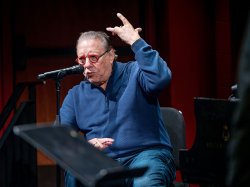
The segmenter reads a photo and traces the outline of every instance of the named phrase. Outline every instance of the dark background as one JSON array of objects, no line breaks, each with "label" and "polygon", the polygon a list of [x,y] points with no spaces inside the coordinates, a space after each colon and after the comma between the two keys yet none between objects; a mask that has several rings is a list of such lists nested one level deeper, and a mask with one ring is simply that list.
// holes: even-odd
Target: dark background
[{"label": "dark background", "polygon": [[[182,111],[187,125],[187,146],[191,147],[195,138],[196,125],[193,101],[194,97],[204,97],[226,99],[231,95],[231,86],[237,82],[238,54],[240,50],[241,41],[249,3],[239,0],[154,0],[111,0],[107,1],[93,0],[1,0],[0,17],[0,106],[0,111],[4,107],[16,84],[25,81],[35,81],[38,74],[48,71],[67,67],[75,65],[75,43],[80,33],[89,30],[100,30],[104,31],[107,26],[118,26],[122,24],[116,16],[117,11],[121,13],[131,22],[133,26],[142,28],[141,36],[158,51],[167,62],[173,73],[173,78],[169,87],[164,90],[160,96],[160,106],[172,106]],[[37,123],[54,121],[56,113],[56,97],[55,84],[54,80],[48,80],[45,85],[37,85]],[[116,37],[112,37],[113,42],[119,56],[118,60],[123,61],[134,59],[129,47]],[[81,75],[73,75],[63,79],[61,83],[61,101],[69,89],[81,80]],[[38,158],[38,164],[51,164],[50,160],[39,153]],[[25,93],[22,98],[26,97]]]}]

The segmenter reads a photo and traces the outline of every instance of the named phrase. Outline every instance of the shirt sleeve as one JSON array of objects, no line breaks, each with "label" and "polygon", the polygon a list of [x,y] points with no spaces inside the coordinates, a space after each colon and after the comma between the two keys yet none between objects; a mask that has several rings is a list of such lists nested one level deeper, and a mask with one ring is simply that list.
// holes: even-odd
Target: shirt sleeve
[{"label": "shirt sleeve", "polygon": [[172,75],[171,71],[168,66],[166,62],[160,57],[158,52],[155,50],[142,39],[138,39],[131,47],[132,49],[135,54],[135,58],[137,62],[139,67],[138,78],[139,83],[144,90],[145,92],[150,93],[156,94],[158,93],[168,85],[171,79]]},{"label": "shirt sleeve", "polygon": [[76,117],[74,107],[74,105],[73,92],[71,88],[66,96],[64,100],[61,108],[60,109],[60,119],[61,125],[67,125],[72,126],[76,128],[77,128],[76,121]]}]

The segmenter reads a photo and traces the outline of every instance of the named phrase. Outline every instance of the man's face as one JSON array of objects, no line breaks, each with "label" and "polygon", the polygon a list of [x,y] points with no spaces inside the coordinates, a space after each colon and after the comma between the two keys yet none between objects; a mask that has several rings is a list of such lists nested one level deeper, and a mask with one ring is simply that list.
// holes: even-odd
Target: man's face
[{"label": "man's face", "polygon": [[85,70],[84,73],[85,77],[92,83],[98,86],[103,86],[101,85],[106,84],[111,74],[112,70],[112,66],[114,58],[114,50],[112,49],[108,51],[104,47],[100,40],[96,39],[86,39],[79,42],[79,43],[77,47],[77,55],[79,59]]}]

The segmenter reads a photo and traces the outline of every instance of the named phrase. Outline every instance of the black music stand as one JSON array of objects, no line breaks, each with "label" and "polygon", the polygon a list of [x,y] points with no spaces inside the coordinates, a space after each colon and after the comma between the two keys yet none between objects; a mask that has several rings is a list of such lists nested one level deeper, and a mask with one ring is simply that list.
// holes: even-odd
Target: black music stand
[{"label": "black music stand", "polygon": [[27,124],[28,125],[16,126],[14,128],[14,133],[22,138],[36,148],[42,151],[57,162],[61,167],[70,172],[86,187],[96,187],[125,186],[123,182],[124,178],[131,178],[138,177],[143,175],[147,169],[147,167],[137,168],[133,169],[129,169],[122,166],[114,160],[108,157],[102,152],[97,149],[91,145],[79,134],[73,128],[64,126],[55,126]]}]

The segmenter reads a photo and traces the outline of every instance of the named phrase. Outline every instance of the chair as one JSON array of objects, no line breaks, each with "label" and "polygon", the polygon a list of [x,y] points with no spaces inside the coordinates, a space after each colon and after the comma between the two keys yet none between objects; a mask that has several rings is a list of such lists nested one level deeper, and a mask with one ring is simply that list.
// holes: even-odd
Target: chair
[{"label": "chair", "polygon": [[[181,111],[171,107],[161,107],[161,110],[163,121],[170,137],[170,140],[172,144],[173,148],[174,161],[176,166],[176,170],[179,171],[180,169],[179,154],[179,150],[182,149],[186,149],[186,140],[185,123],[184,118]],[[178,182],[174,182],[173,187],[186,187],[189,185],[182,183]]]}]

